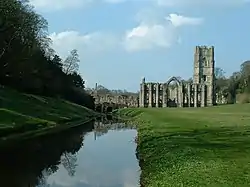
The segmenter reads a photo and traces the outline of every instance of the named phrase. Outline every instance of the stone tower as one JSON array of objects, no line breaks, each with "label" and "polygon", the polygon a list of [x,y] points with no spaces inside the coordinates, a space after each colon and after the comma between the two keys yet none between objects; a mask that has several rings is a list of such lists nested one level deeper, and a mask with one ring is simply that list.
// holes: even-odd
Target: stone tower
[{"label": "stone tower", "polygon": [[214,57],[214,48],[213,46],[209,47],[205,46],[196,46],[194,56],[194,73],[193,78],[194,84],[205,84],[206,86],[206,102],[207,106],[213,106],[215,103],[215,99],[214,86],[215,82],[214,73],[214,62],[215,64]]}]

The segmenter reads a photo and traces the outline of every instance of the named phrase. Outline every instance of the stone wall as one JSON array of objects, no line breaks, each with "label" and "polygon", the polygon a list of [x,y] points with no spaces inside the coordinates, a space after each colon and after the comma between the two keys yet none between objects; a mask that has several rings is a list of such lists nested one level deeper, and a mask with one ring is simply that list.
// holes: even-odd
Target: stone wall
[{"label": "stone wall", "polygon": [[94,96],[95,100],[95,104],[100,104],[107,103],[120,105],[126,107],[138,107],[138,97],[133,96],[121,95],[115,95],[105,94],[107,95],[91,94]]}]

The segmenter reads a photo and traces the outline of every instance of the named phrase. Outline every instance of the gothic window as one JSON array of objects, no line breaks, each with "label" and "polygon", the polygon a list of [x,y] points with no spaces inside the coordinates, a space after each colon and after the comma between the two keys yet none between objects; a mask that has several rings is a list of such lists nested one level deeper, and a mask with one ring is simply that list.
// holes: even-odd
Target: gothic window
[{"label": "gothic window", "polygon": [[202,58],[203,67],[206,67],[207,65],[207,61],[205,57]]}]

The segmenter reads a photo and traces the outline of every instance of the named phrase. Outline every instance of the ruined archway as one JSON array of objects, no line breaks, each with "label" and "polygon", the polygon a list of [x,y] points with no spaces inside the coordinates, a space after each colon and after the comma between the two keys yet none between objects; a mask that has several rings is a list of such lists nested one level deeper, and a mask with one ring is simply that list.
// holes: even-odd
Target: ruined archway
[{"label": "ruined archway", "polygon": [[[181,88],[181,79],[174,76],[170,78],[166,83],[166,100],[165,100],[167,107],[176,107],[180,105],[181,99],[181,94],[179,94],[183,91],[179,88]],[[170,86],[170,82],[171,83],[174,82],[176,83],[176,85]]]}]

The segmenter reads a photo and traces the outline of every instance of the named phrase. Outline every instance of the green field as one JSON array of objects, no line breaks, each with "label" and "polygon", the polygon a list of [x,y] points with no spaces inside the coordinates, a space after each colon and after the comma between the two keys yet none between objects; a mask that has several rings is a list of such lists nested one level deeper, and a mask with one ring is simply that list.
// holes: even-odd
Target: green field
[{"label": "green field", "polygon": [[236,187],[250,186],[250,104],[243,104],[241,105],[231,105],[206,108],[182,108],[160,109],[124,109],[119,111],[121,115],[130,117],[134,123],[138,124],[138,153],[142,170],[141,183],[147,187],[184,187],[188,186],[199,187],[203,186],[218,187]]},{"label": "green field", "polygon": [[30,131],[45,129],[49,129],[58,126],[73,124],[78,122],[85,121],[91,118],[96,115],[93,111],[79,105],[74,104],[69,102],[65,100],[46,97],[37,96],[28,94],[23,94],[13,90],[7,89],[0,89],[0,137],[9,135],[18,134]]}]

